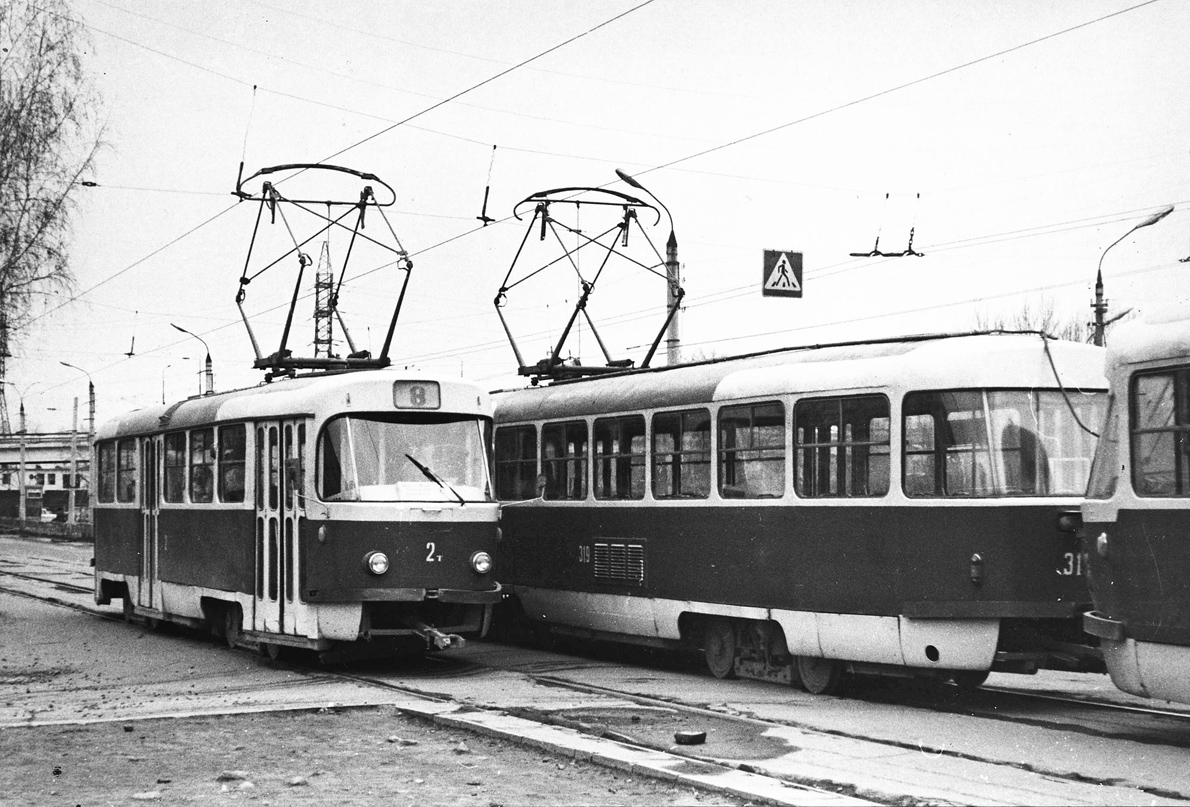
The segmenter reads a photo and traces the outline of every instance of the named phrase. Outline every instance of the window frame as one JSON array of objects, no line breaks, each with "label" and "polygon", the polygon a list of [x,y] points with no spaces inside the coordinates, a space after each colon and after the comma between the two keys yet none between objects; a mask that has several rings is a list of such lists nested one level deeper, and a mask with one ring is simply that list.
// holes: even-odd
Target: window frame
[{"label": "window frame", "polygon": [[[496,427],[493,441],[494,465],[494,480],[497,501],[516,501],[536,498],[536,481],[538,474],[538,435],[536,426],[530,423]],[[509,453],[502,455],[502,448],[512,448]]]},{"label": "window frame", "polygon": [[[717,413],[717,487],[720,497],[732,499],[783,499],[788,493],[787,476],[788,439],[787,411],[784,401],[770,400],[757,402],[721,406]],[[746,414],[748,424],[742,428],[748,445],[732,445],[741,435],[741,427],[725,429],[725,420],[741,420],[740,415]],[[778,426],[777,439],[758,444],[758,437],[764,436],[760,429]],[[770,492],[773,487],[762,484],[767,475],[771,481],[777,481],[777,493]],[[757,424],[767,414],[769,422]],[[772,478],[772,468],[777,468],[776,480]],[[738,483],[742,471],[743,485]]]},{"label": "window frame", "polygon": [[[662,501],[705,500],[714,486],[713,448],[714,444],[713,425],[710,409],[703,407],[655,412],[651,417],[650,464],[652,471],[651,491],[654,499]],[[705,434],[704,446],[685,447],[688,434]],[[659,438],[667,435],[676,436],[672,448],[661,452],[658,447]],[[705,468],[705,481],[694,473],[685,473],[686,468],[695,469]],[[659,427],[659,423],[676,417],[676,431],[668,426]],[[705,428],[687,427],[691,420],[697,426],[705,423]],[[692,479],[695,484],[686,487],[687,480]],[[668,490],[661,490],[661,486],[668,482]],[[705,489],[695,483],[705,482]]]},{"label": "window frame", "polygon": [[116,485],[116,502],[121,504],[138,503],[137,492],[139,472],[139,447],[137,438],[126,438],[115,441],[116,449],[115,479]]},{"label": "window frame", "polygon": [[[866,393],[853,395],[808,397],[796,401],[792,417],[792,435],[794,459],[794,489],[797,496],[804,499],[837,499],[884,498],[890,494],[892,475],[892,408],[888,396],[882,393]],[[847,416],[848,407],[859,408],[861,412],[866,405],[881,413],[885,424],[885,439],[872,439],[872,425],[881,419],[881,415],[868,419],[868,439],[853,439],[855,420]],[[829,439],[808,441],[802,436],[804,426],[812,425],[802,417],[812,408],[824,409],[829,406],[835,411],[830,423],[821,417],[813,423],[816,427],[828,426]],[[856,485],[856,470],[862,464],[867,471],[863,479],[870,484],[872,478],[873,458],[884,457],[883,481],[883,488],[869,484]],[[807,473],[807,453],[814,453],[813,474]],[[826,492],[821,492],[821,475],[824,470],[830,483]],[[866,449],[866,455],[860,460],[856,454]],[[813,489],[806,484],[812,475],[814,482]],[[821,452],[825,452],[825,465],[820,458]]]},{"label": "window frame", "polygon": [[[184,503],[186,499],[187,475],[189,461],[188,444],[188,436],[185,431],[169,432],[164,435],[162,465],[163,469],[162,500],[167,503],[174,504]],[[180,443],[180,445],[171,445],[171,443]]]},{"label": "window frame", "polygon": [[97,501],[101,503],[114,503],[116,498],[116,440],[110,440],[99,443],[96,450],[97,475],[98,479]]},{"label": "window frame", "polygon": [[[217,426],[215,439],[217,491],[218,502],[240,504],[246,502],[248,444],[249,438],[249,431],[246,423],[235,423]],[[224,436],[238,432],[238,453],[234,444],[228,447],[233,442]],[[238,469],[238,490],[232,483],[236,481],[235,474]]]},{"label": "window frame", "polygon": [[[1158,499],[1177,499],[1190,497],[1190,365],[1174,365],[1133,373],[1128,382],[1129,443],[1132,489],[1138,497]],[[1142,426],[1138,386],[1143,380],[1166,376],[1169,380],[1169,423],[1155,426]],[[1152,444],[1149,453],[1150,459],[1159,448],[1164,455],[1172,455],[1170,466],[1154,466],[1141,460],[1142,441],[1154,438],[1163,442],[1168,441],[1168,445]],[[1147,478],[1151,478],[1154,471],[1169,473],[1172,478],[1169,492],[1163,492],[1143,483],[1142,470],[1148,470]]]},{"label": "window frame", "polygon": [[[217,455],[215,444],[215,430],[213,425],[189,430],[187,444],[188,448],[187,457],[188,499],[191,504],[209,504],[215,502],[215,466]],[[202,491],[205,479],[205,492]]]},{"label": "window frame", "polygon": [[[593,466],[591,486],[594,499],[601,501],[638,501],[644,499],[648,488],[647,471],[649,463],[649,440],[646,417],[642,414],[623,414],[596,418],[593,425],[590,447]],[[640,448],[639,452],[631,450],[636,436],[640,436]],[[634,429],[627,433],[627,450],[625,450],[625,426],[630,424]],[[607,452],[602,449],[609,444],[615,449]],[[637,484],[637,469],[639,469],[639,488]]]},{"label": "window frame", "polygon": [[[590,489],[589,478],[590,430],[586,419],[545,422],[541,425],[540,446],[540,469],[546,480],[543,498],[552,501],[586,501]],[[560,447],[562,453],[553,457],[546,457],[548,448],[553,445]],[[551,440],[556,433],[561,436],[561,442],[554,444]],[[581,449],[575,454],[572,449],[581,444]]]}]

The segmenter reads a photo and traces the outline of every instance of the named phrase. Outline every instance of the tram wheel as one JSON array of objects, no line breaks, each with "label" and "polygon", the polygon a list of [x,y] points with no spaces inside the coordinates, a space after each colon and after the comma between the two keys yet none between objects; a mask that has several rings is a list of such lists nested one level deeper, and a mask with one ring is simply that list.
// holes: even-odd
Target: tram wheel
[{"label": "tram wheel", "polygon": [[223,637],[228,647],[233,649],[237,647],[242,634],[242,613],[239,605],[228,605],[223,612]]},{"label": "tram wheel", "polygon": [[736,653],[736,638],[733,624],[726,618],[711,618],[705,623],[703,640],[705,660],[710,671],[717,679],[735,679],[734,664]]},{"label": "tram wheel", "polygon": [[952,672],[951,679],[958,688],[965,691],[974,691],[983,685],[990,675],[990,671],[968,670]]},{"label": "tram wheel", "polygon": [[284,646],[275,643],[267,642],[260,642],[258,646],[259,653],[273,661],[277,661],[281,659],[284,651]]},{"label": "tram wheel", "polygon": [[839,660],[816,657],[798,656],[796,662],[796,670],[806,691],[816,695],[827,695],[836,693],[840,688],[843,676],[843,664]]}]

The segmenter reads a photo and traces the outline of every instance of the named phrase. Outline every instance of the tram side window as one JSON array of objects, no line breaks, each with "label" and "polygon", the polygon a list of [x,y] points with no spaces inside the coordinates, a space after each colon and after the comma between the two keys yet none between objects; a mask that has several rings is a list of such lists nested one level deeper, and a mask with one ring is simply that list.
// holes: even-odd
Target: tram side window
[{"label": "tram side window", "polygon": [[184,497],[186,465],[186,436],[184,432],[166,434],[164,441],[164,486],[163,495],[166,502],[182,502]]},{"label": "tram side window", "polygon": [[726,498],[779,498],[785,493],[785,409],[780,402],[765,404],[725,407],[719,411],[719,494]]},{"label": "tram side window", "polygon": [[116,447],[114,442],[109,442],[98,445],[98,501],[111,503],[115,501],[116,479]]},{"label": "tram side window", "polygon": [[1132,430],[1131,450],[1134,488],[1140,496],[1190,496],[1190,367],[1163,372],[1138,375],[1133,378],[1131,390]]},{"label": "tram side window", "polygon": [[710,490],[710,451],[711,447],[710,416],[708,410],[693,410],[682,412],[657,413],[653,418],[653,496],[659,499],[684,498],[707,498]]},{"label": "tram side window", "polygon": [[220,427],[218,431],[219,453],[219,499],[223,502],[239,503],[245,500],[246,427],[242,424]]},{"label": "tram side window", "polygon": [[908,495],[940,496],[985,496],[994,493],[989,434],[982,392],[977,391],[911,393],[906,396],[904,406],[905,432],[905,490]]},{"label": "tram side window", "polygon": [[524,500],[536,498],[537,452],[536,429],[533,425],[497,428],[495,436],[495,466],[497,498],[504,500]]},{"label": "tram side window", "polygon": [[214,475],[213,468],[215,455],[213,442],[214,438],[213,428],[193,430],[190,434],[190,502],[195,503],[205,503],[213,501]]},{"label": "tram side window", "polygon": [[841,497],[875,497],[887,495],[890,485],[890,420],[888,400],[882,394],[856,397],[802,400],[795,406],[794,429],[796,448],[796,492],[803,498]]},{"label": "tram side window", "polygon": [[581,500],[587,497],[587,452],[588,432],[586,422],[574,422],[545,424],[542,428],[542,469],[546,479],[545,498],[553,500]]},{"label": "tram side window", "polygon": [[118,502],[134,502],[136,498],[137,451],[136,440],[120,440],[117,445],[116,492]]},{"label": "tram side window", "polygon": [[645,418],[640,415],[624,417],[596,419],[594,426],[594,449],[595,471],[593,483],[595,497],[599,499],[642,500],[645,492]]}]

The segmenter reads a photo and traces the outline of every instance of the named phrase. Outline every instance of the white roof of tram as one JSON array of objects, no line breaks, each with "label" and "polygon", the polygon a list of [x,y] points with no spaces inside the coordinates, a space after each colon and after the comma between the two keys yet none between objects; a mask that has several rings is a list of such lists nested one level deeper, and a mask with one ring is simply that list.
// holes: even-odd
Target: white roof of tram
[{"label": "white roof of tram", "polygon": [[393,386],[396,381],[438,382],[441,395],[440,409],[399,410],[448,413],[452,412],[491,416],[489,395],[475,384],[456,377],[444,377],[396,368],[383,368],[278,379],[256,387],[190,398],[180,402],[132,411],[106,421],[98,430],[96,439],[190,428],[220,423],[313,416],[320,419],[341,413],[358,412],[395,412]]},{"label": "white roof of tram", "polygon": [[1112,367],[1127,364],[1136,364],[1162,360],[1190,360],[1190,313],[1183,308],[1175,308],[1162,313],[1153,314],[1122,323],[1111,332],[1108,349],[1109,363]]},{"label": "white roof of tram", "polygon": [[788,349],[663,368],[627,372],[495,394],[497,420],[505,422],[551,417],[578,416],[607,412],[639,410],[778,395],[823,392],[846,394],[847,390],[959,389],[980,387],[1106,389],[1104,349],[1069,341],[1047,340],[1053,369],[1039,334],[991,333],[929,337]]}]

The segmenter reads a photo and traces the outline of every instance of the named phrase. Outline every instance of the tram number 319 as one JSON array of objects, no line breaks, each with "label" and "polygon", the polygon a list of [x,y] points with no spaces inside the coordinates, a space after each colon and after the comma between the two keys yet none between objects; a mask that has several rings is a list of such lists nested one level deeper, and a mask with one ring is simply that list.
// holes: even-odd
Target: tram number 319
[{"label": "tram number 319", "polygon": [[1063,556],[1063,563],[1055,572],[1061,576],[1083,576],[1083,553],[1079,552],[1066,552]]}]

